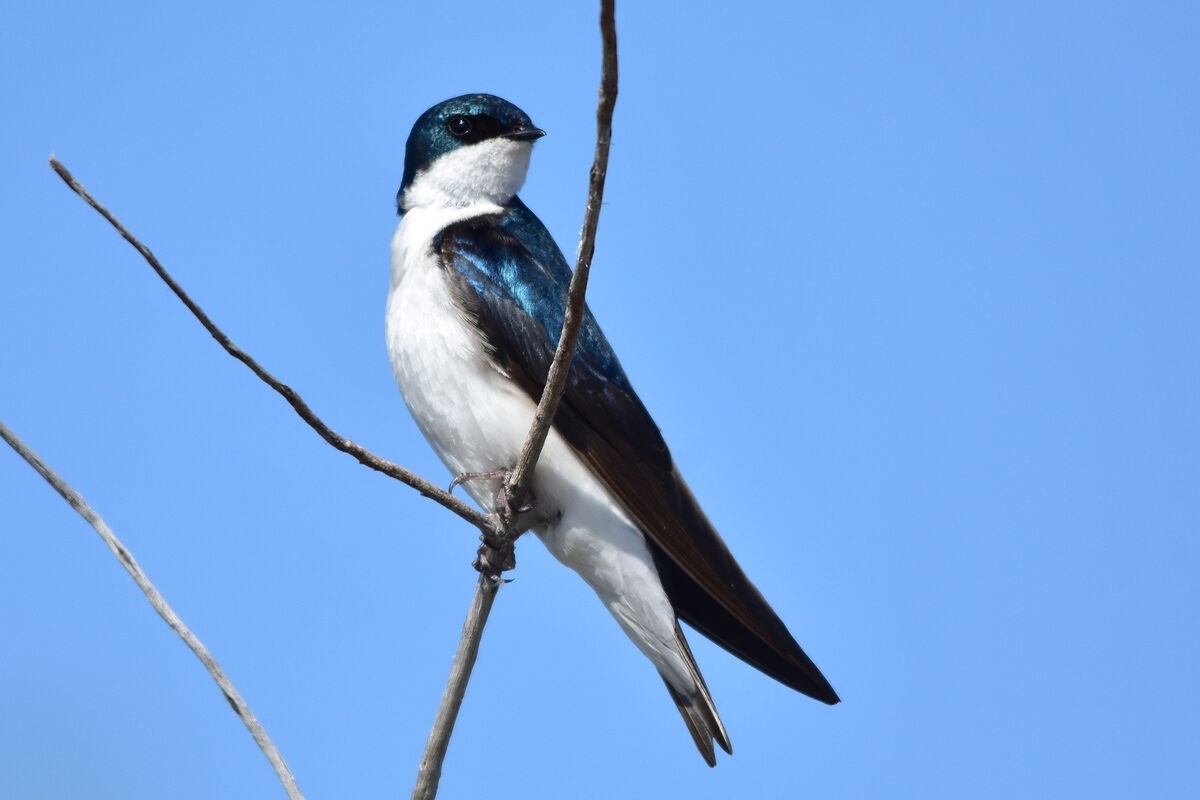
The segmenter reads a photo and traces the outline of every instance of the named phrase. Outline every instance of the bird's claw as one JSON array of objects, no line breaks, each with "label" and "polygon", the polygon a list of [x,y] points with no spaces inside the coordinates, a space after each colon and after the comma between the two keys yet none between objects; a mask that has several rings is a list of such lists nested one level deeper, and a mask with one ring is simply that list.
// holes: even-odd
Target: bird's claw
[{"label": "bird's claw", "polygon": [[495,503],[497,510],[505,520],[510,521],[515,519],[517,515],[533,511],[536,506],[536,498],[531,490],[526,490],[524,502],[520,506],[516,504],[510,492],[507,477],[497,494]]},{"label": "bird's claw", "polygon": [[473,563],[475,569],[494,580],[499,580],[502,572],[514,569],[516,564],[514,543],[519,533],[512,531],[518,515],[533,511],[536,506],[536,498],[531,490],[525,490],[523,501],[518,505],[509,489],[510,469],[499,469],[486,472],[467,472],[455,477],[448,488],[451,493],[456,486],[472,481],[501,479],[501,484],[494,501],[495,517],[504,531],[511,531],[508,536],[488,532],[481,536],[482,543],[477,552],[477,557]]},{"label": "bird's claw", "polygon": [[516,515],[532,511],[536,506],[536,498],[531,490],[526,490],[524,502],[518,506],[514,501],[509,488],[509,479],[512,471],[504,468],[485,472],[467,472],[460,474],[453,479],[447,490],[452,493],[455,487],[474,481],[501,479],[501,488],[497,493],[495,500],[495,509],[505,519],[509,521],[515,519]]},{"label": "bird's claw", "polygon": [[469,482],[481,480],[489,480],[503,477],[506,481],[510,471],[505,469],[500,469],[484,472],[467,472],[460,474],[453,479],[446,491],[452,493],[455,487],[459,485],[463,485]]}]

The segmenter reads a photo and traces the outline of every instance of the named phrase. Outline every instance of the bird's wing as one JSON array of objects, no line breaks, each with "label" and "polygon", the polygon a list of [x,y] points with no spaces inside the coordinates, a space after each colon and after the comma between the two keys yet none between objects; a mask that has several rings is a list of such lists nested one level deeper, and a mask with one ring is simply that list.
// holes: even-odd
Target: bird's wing
[{"label": "bird's wing", "polygon": [[[664,586],[680,618],[734,654],[788,686],[829,704],[839,702],[835,692],[741,569],[677,471],[658,428],[629,383],[613,351],[590,312],[585,310],[578,346],[554,425],[647,535]],[[516,198],[504,214],[473,218],[444,229],[434,242],[449,276],[458,304],[475,317],[497,364],[518,382],[536,403],[540,397],[562,326],[570,270],[543,224]]]}]

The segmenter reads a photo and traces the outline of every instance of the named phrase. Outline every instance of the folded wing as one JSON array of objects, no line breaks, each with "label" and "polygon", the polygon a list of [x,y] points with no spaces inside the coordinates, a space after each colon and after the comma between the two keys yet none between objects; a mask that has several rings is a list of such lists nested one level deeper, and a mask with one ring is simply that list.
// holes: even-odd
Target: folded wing
[{"label": "folded wing", "polygon": [[[741,569],[680,476],[660,432],[630,384],[613,351],[589,311],[585,311],[578,346],[554,425],[645,533],[664,586],[680,618],[724,648],[793,689],[830,704],[838,702],[836,693]],[[475,316],[497,365],[517,380],[535,402],[540,397],[562,326],[570,268],[541,222],[515,197],[506,213],[474,218],[448,227],[434,240],[459,303]]]}]

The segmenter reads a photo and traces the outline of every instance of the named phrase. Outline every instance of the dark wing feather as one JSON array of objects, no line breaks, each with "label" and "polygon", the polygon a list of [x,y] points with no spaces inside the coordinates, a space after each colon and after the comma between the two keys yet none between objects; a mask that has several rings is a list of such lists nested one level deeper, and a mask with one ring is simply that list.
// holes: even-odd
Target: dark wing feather
[{"label": "dark wing feather", "polygon": [[[557,431],[569,442],[647,535],[663,584],[680,618],[726,649],[786,685],[826,703],[839,702],[835,692],[738,565],[678,473],[659,430],[635,392],[589,310],[585,312],[578,348],[554,423]],[[471,219],[446,228],[435,241],[459,304],[475,316],[496,361],[538,401],[561,329],[570,270],[556,245],[538,219],[516,197],[504,213]]]}]

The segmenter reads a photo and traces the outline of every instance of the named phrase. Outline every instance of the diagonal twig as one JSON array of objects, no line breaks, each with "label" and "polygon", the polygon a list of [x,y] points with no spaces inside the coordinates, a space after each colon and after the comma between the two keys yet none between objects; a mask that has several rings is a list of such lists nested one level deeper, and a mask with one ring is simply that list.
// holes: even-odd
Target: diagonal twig
[{"label": "diagonal twig", "polygon": [[275,745],[223,670],[203,644],[177,615],[138,564],[133,556],[102,519],[69,484],[60,477],[0,420],[0,438],[6,442],[28,463],[93,527],[142,591],[155,611],[195,654],[218,686],[232,709],[242,721],[272,766],[291,800],[305,800],[295,779]]},{"label": "diagonal twig", "polygon": [[311,409],[295,390],[277,379],[231,340],[190,297],[166,270],[146,245],[135,236],[104,206],[94,199],[68,169],[52,156],[48,163],[71,189],[100,214],[132,245],[217,342],[233,357],[244,364],[259,378],[284,397],[300,417],[333,447],[352,456],[364,465],[397,479],[457,514],[487,534],[496,528],[492,517],[473,508],[436,485],[394,463],[382,458],[329,428]]},{"label": "diagonal twig", "polygon": [[616,100],[618,79],[614,0],[602,0],[600,20],[603,48],[601,81],[597,111],[597,137],[593,163],[590,171],[588,196],[576,265],[569,288],[562,332],[531,427],[517,463],[509,478],[507,490],[514,501],[513,507],[519,506],[547,437],[567,380],[570,364],[574,357],[583,315],[585,294],[591,266],[608,162],[613,114]]}]

